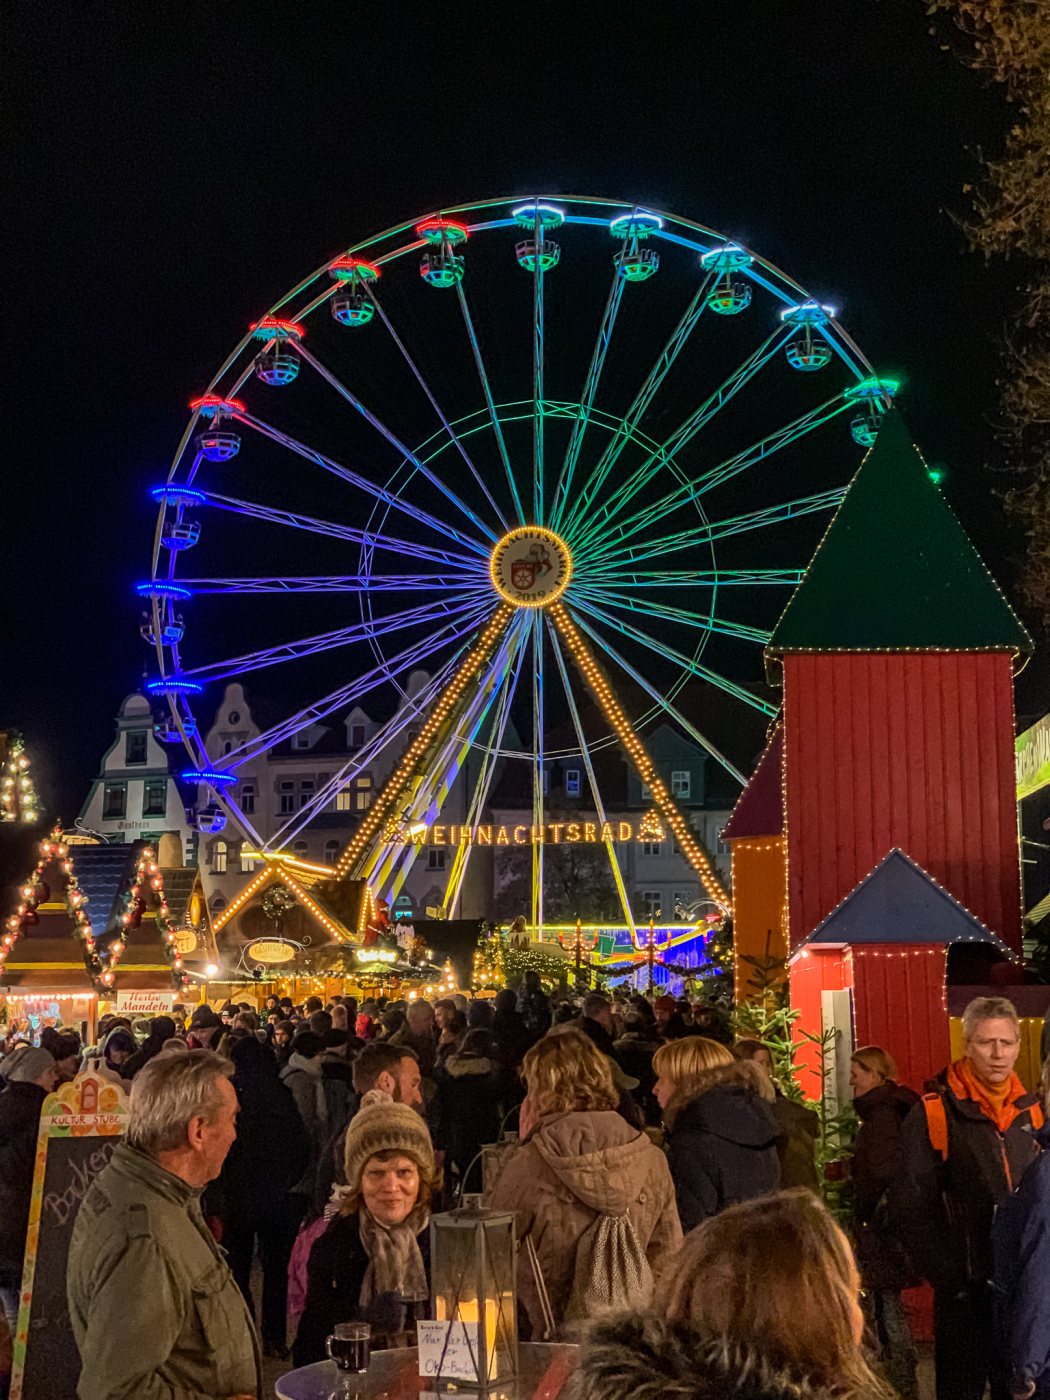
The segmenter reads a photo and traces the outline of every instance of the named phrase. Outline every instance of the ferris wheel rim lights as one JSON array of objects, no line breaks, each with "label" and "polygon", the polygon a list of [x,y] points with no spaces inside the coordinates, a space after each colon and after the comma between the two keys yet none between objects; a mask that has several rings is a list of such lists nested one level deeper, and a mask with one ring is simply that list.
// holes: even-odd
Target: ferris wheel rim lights
[{"label": "ferris wheel rim lights", "polygon": [[300,340],[305,338],[305,330],[299,322],[265,315],[260,321],[252,324],[250,329],[254,338],[260,340],[289,339]]}]

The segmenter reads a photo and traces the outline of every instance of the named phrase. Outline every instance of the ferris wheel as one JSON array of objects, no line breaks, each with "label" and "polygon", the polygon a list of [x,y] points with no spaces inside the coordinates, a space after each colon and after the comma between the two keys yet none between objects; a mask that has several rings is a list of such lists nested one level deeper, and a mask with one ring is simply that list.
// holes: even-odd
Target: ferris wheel
[{"label": "ferris wheel", "polygon": [[[158,733],[189,750],[187,776],[209,794],[197,817],[202,830],[218,832],[229,819],[262,852],[280,852],[361,773],[383,762],[389,772],[335,867],[393,899],[421,850],[415,834],[437,820],[458,780],[464,816],[444,902],[452,916],[499,765],[526,765],[532,808],[533,925],[542,925],[548,765],[577,757],[596,820],[583,836],[605,845],[627,923],[634,926],[595,755],[618,743],[653,800],[647,831],[670,829],[708,896],[729,903],[712,861],[648,756],[646,730],[661,720],[677,728],[742,782],[742,774],[692,717],[687,687],[710,687],[766,717],[776,706],[737,677],[767,638],[821,526],[842,497],[852,452],[870,445],[898,384],[876,374],[834,311],[757,253],[695,221],[618,199],[537,196],[455,205],[361,240],[311,273],[250,326],[191,408],[166,479],[152,489],[157,515],[150,580],[139,585],[159,674],[149,687],[171,710]],[[405,702],[302,808],[265,831],[237,800],[238,774],[273,747],[392,686]],[[284,716],[227,753],[207,753],[200,716],[210,687],[266,671],[287,697]],[[421,668],[430,677],[421,691],[409,691],[408,676]]]}]

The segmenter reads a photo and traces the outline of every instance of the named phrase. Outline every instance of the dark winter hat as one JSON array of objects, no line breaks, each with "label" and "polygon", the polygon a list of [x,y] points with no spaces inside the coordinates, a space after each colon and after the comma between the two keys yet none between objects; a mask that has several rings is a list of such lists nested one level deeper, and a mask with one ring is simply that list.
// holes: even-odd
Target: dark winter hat
[{"label": "dark winter hat", "polygon": [[46,1071],[55,1067],[55,1057],[46,1049],[30,1047],[20,1054],[7,1076],[10,1083],[27,1083],[34,1082]]},{"label": "dark winter hat", "polygon": [[196,1008],[191,1017],[190,1030],[205,1029],[213,1029],[221,1027],[223,1023],[219,1015],[209,1005],[201,1005]]}]

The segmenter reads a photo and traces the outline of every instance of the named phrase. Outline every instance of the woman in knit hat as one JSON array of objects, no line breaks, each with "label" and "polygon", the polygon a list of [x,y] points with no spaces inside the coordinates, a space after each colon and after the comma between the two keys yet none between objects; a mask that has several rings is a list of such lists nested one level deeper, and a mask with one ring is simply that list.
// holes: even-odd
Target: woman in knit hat
[{"label": "woman in knit hat", "polygon": [[431,1200],[440,1183],[431,1140],[425,1122],[416,1111],[375,1089],[366,1094],[346,1133],[344,1162],[346,1182],[341,1208],[311,1251],[308,1269],[307,1298],[292,1352],[297,1367],[325,1358],[325,1340],[338,1323],[357,1320],[370,1321],[374,1340],[387,1340],[404,1331],[410,1305],[428,1298],[428,1231]]}]

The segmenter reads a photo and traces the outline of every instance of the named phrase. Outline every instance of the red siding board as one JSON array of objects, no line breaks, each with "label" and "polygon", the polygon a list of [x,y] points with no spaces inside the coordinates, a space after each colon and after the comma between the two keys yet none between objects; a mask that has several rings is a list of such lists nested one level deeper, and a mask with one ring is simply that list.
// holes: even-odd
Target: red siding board
[{"label": "red siding board", "polygon": [[1011,658],[1000,654],[929,653],[900,655],[858,654],[790,655],[784,658],[786,827],[788,841],[791,943],[795,948],[894,845],[900,847],[1018,952],[1020,944],[1020,878],[1013,806],[1013,740]]},{"label": "red siding board", "polygon": [[931,949],[924,945],[874,945],[852,948],[855,1028],[858,1044],[878,1044],[897,1060],[900,1081],[918,1089],[947,1062],[950,1054],[948,1019],[943,1003],[945,950]]}]

